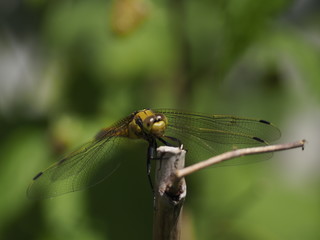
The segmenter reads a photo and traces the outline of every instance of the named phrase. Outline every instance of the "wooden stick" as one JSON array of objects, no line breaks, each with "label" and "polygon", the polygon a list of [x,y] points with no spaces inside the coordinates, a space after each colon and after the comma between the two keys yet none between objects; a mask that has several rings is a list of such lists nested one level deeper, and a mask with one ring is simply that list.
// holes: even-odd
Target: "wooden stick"
[{"label": "wooden stick", "polygon": [[192,165],[185,168],[174,171],[177,178],[181,178],[186,176],[192,173],[200,170],[207,167],[218,163],[224,161],[238,157],[248,155],[263,153],[269,152],[273,152],[285,150],[296,148],[300,148],[304,149],[304,147],[306,140],[302,140],[296,142],[283,144],[279,144],[267,146],[249,148],[233,150],[233,151],[226,152],[217,156],[213,157],[209,159]]},{"label": "wooden stick", "polygon": [[177,178],[174,173],[176,170],[184,167],[185,157],[186,151],[179,148],[170,147],[166,146],[162,146],[157,149],[160,159],[156,161],[155,183],[154,208],[153,233],[153,240],[178,240],[180,237],[181,216],[184,200],[186,196],[186,184],[184,178]]}]

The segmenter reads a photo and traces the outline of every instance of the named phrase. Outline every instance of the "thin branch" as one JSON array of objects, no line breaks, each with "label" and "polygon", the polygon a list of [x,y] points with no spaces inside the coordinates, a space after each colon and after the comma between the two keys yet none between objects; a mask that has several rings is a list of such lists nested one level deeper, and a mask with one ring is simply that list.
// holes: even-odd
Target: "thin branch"
[{"label": "thin branch", "polygon": [[306,140],[301,140],[301,141],[290,143],[283,144],[279,144],[267,146],[257,147],[251,148],[239,149],[227,152],[211,158],[207,160],[203,161],[179,170],[176,170],[175,174],[177,178],[181,178],[186,176],[192,173],[200,170],[207,167],[218,163],[224,161],[238,157],[248,155],[263,153],[269,152],[273,152],[285,150],[296,148],[300,148],[304,149],[304,147]]}]

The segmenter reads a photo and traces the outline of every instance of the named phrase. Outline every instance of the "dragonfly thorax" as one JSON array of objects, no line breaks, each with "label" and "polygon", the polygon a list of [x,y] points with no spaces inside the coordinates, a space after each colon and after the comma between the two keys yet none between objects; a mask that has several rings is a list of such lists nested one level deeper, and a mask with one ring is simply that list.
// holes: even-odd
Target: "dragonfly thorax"
[{"label": "dragonfly thorax", "polygon": [[168,124],[168,121],[165,115],[161,114],[155,114],[153,111],[149,110],[141,110],[135,114],[132,120],[129,124],[129,137],[132,138],[146,138],[154,136],[155,137],[159,137],[163,136],[166,128]]}]

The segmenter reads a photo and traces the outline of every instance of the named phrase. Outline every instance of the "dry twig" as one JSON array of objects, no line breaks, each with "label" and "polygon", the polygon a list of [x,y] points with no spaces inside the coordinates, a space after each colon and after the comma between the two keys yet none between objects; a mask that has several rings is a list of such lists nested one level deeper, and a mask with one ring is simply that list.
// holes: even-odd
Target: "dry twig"
[{"label": "dry twig", "polygon": [[234,158],[247,155],[250,155],[263,153],[281,151],[296,148],[300,148],[304,149],[304,146],[306,141],[305,140],[301,140],[296,142],[283,144],[279,144],[267,146],[249,148],[239,149],[227,152],[211,158],[207,160],[203,161],[200,162],[179,170],[176,170],[175,174],[177,178],[181,178],[186,176],[192,173],[200,170],[207,167],[218,163],[224,161]]},{"label": "dry twig", "polygon": [[182,208],[186,194],[186,185],[184,177],[190,174],[220,162],[242,156],[249,155],[286,150],[296,148],[300,148],[304,149],[305,139],[297,142],[267,146],[241,149],[230,151],[211,158],[209,159],[184,168],[185,154],[187,153],[182,149],[164,146],[157,149],[157,150],[160,155],[160,160],[156,162],[155,193],[153,231],[153,240],[178,240],[180,236],[180,229]]}]

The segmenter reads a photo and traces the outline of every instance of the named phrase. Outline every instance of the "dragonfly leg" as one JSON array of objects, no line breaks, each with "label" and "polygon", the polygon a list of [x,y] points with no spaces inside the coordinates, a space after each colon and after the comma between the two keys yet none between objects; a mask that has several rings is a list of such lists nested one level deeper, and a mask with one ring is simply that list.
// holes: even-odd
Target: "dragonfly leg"
[{"label": "dragonfly leg", "polygon": [[152,184],[151,173],[151,160],[154,159],[155,159],[155,151],[157,147],[156,141],[153,139],[154,140],[150,140],[149,143],[147,155],[147,175],[149,183],[153,193],[154,193],[153,182]]},{"label": "dragonfly leg", "polygon": [[[179,147],[182,145],[181,141],[178,139],[174,137],[168,136],[164,136],[164,137],[169,139],[177,143]],[[159,140],[160,141],[167,146],[172,146],[174,145],[170,143],[162,138],[158,138]]]},{"label": "dragonfly leg", "polygon": [[[149,183],[153,193],[154,193],[154,189],[151,177],[151,160],[156,159],[157,159],[156,152],[157,147],[157,143],[156,138],[149,138],[148,141],[149,143],[147,155],[147,175]],[[178,139],[173,137],[167,136],[163,136],[177,143],[180,148],[181,145],[181,141]],[[172,144],[162,138],[158,137],[157,139],[165,145],[168,146],[173,146]]]}]

